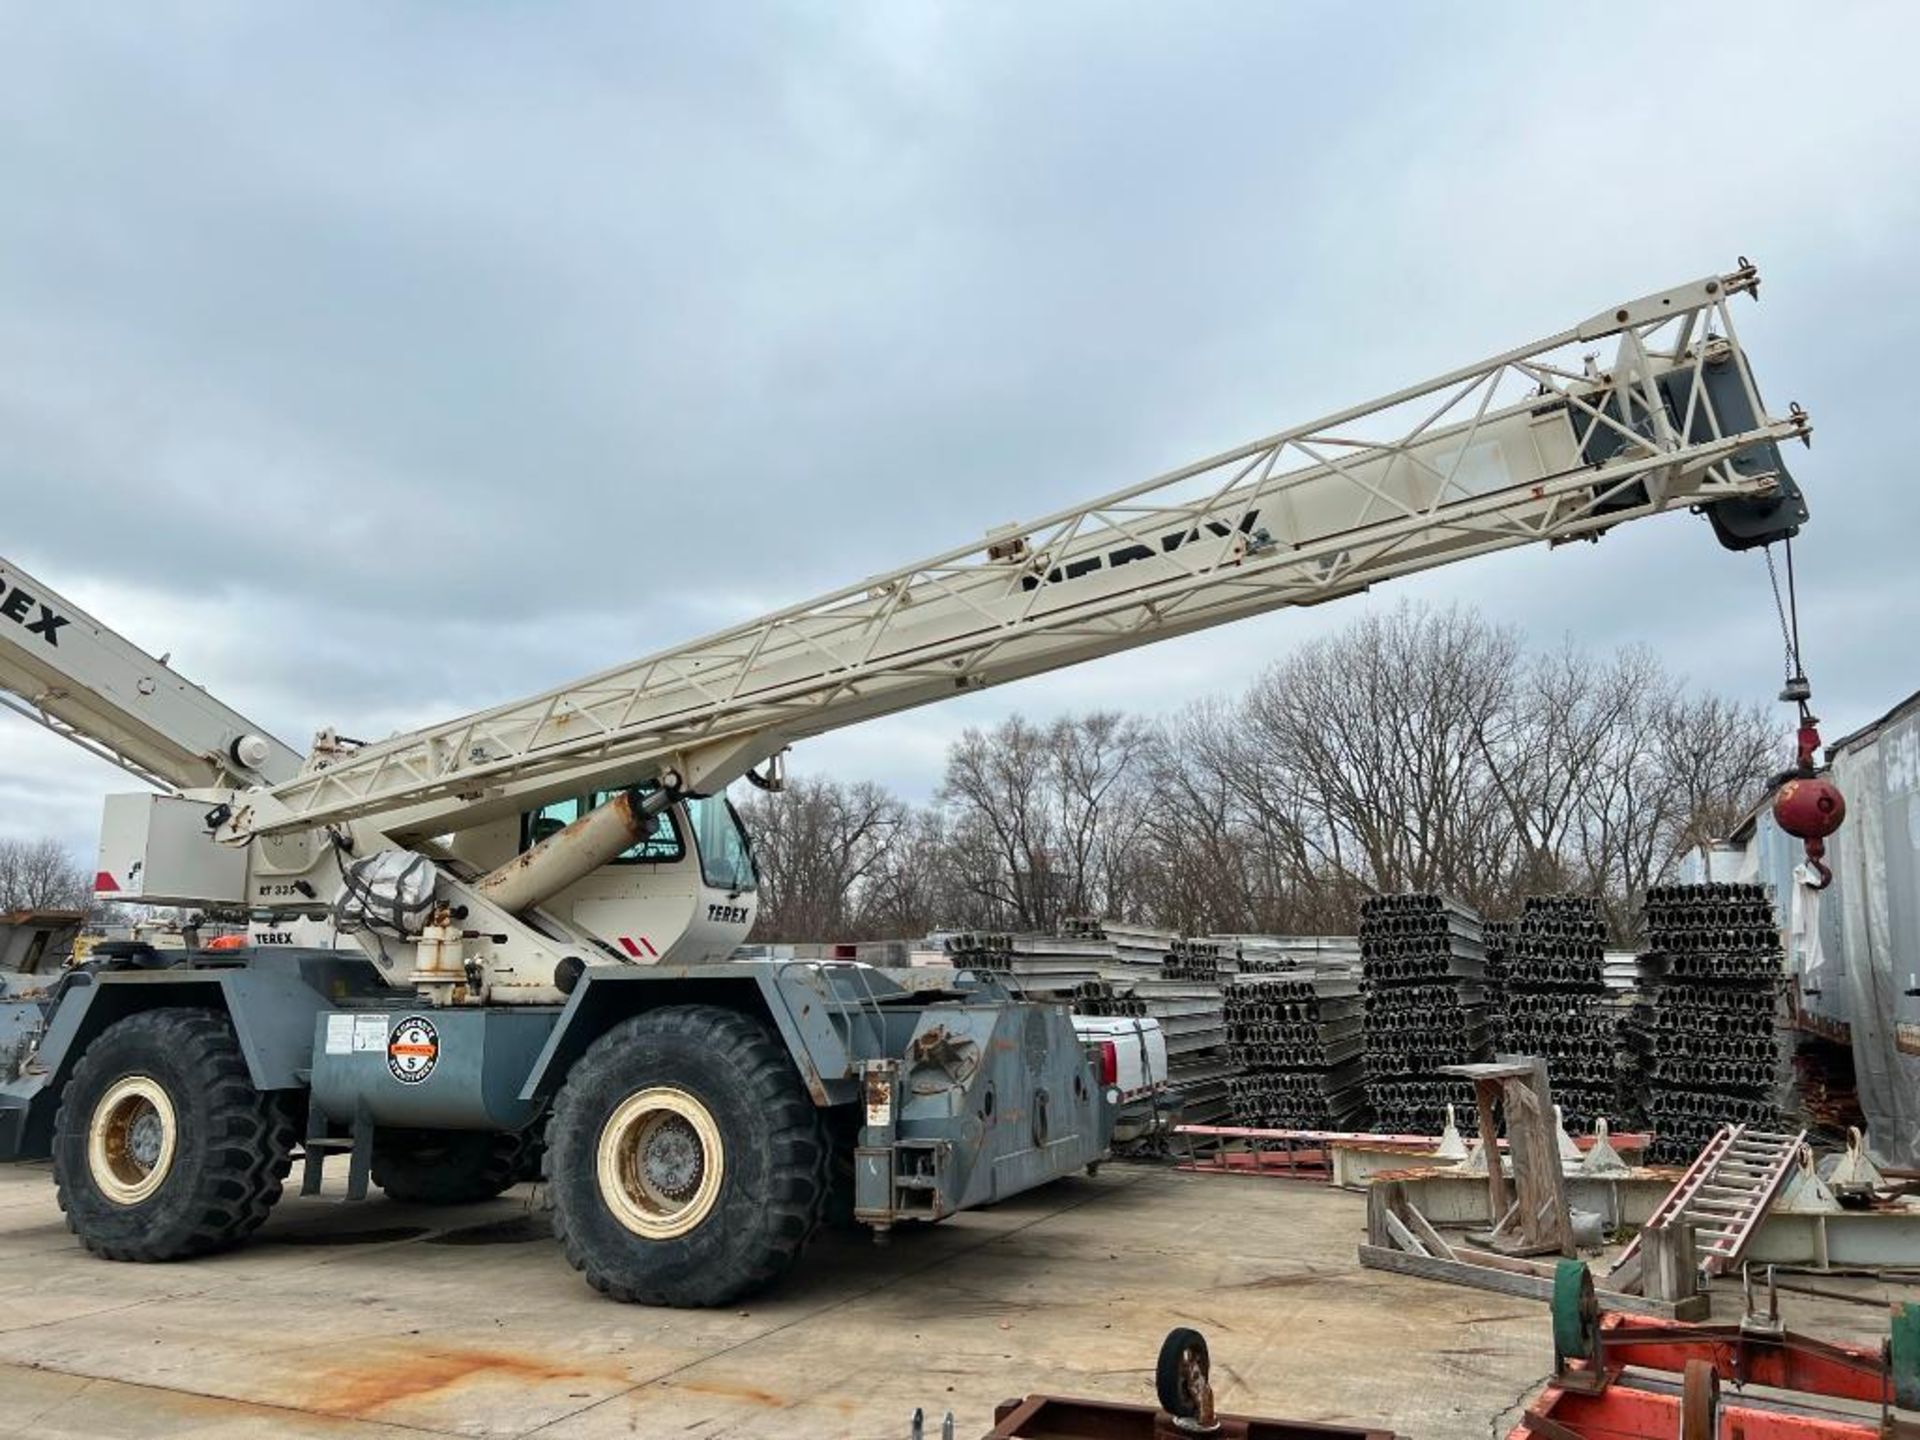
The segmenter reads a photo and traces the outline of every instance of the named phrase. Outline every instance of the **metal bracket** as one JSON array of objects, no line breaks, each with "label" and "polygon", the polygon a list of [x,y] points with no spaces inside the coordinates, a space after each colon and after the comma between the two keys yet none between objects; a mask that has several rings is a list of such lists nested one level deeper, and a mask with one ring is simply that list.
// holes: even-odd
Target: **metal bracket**
[{"label": "metal bracket", "polygon": [[366,1199],[369,1191],[371,1151],[374,1132],[373,1119],[362,1103],[357,1109],[346,1136],[335,1136],[330,1118],[315,1105],[309,1107],[307,1131],[303,1141],[303,1166],[300,1193],[304,1196],[320,1195],[324,1162],[330,1154],[346,1151],[350,1157],[346,1199],[358,1201]]}]

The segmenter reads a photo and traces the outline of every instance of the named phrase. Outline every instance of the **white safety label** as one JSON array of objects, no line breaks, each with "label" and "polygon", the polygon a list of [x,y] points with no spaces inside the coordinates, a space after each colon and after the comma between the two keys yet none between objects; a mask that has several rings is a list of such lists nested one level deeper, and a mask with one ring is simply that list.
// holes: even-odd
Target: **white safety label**
[{"label": "white safety label", "polygon": [[356,1016],[352,1040],[352,1049],[356,1052],[377,1052],[386,1048],[388,1033],[388,1017],[384,1014]]},{"label": "white safety label", "polygon": [[329,1055],[341,1055],[350,1053],[353,1048],[355,1016],[343,1013],[330,1013],[327,1018],[324,1045],[324,1052]]}]

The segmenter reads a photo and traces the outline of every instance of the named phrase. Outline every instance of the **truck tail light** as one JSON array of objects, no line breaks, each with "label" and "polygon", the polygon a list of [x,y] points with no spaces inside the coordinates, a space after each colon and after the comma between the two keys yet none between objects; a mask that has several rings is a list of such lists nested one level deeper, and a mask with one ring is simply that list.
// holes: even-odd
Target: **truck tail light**
[{"label": "truck tail light", "polygon": [[1099,1082],[1104,1086],[1110,1086],[1117,1083],[1118,1075],[1118,1054],[1116,1042],[1109,1040],[1098,1042]]}]

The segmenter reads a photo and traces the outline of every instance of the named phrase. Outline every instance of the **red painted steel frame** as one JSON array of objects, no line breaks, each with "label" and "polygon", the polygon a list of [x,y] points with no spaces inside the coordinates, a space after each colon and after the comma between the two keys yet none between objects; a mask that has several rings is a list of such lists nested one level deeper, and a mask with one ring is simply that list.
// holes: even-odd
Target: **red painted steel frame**
[{"label": "red painted steel frame", "polygon": [[1633,1315],[1607,1314],[1601,1320],[1603,1362],[1610,1371],[1629,1366],[1682,1374],[1689,1359],[1706,1359],[1724,1382],[1768,1387],[1879,1404],[1890,1400],[1886,1363],[1879,1348],[1841,1345],[1790,1334],[1777,1338],[1742,1333],[1737,1326],[1698,1325]]},{"label": "red painted steel frame", "polygon": [[[1669,1440],[1680,1433],[1681,1398],[1614,1385],[1594,1396],[1550,1386],[1509,1433],[1508,1440],[1540,1440],[1554,1426],[1592,1440]],[[1720,1433],[1748,1440],[1882,1440],[1878,1419],[1793,1414],[1740,1403],[1722,1395]],[[1549,1423],[1538,1427],[1528,1423],[1537,1417]]]},{"label": "red painted steel frame", "polygon": [[[1723,1382],[1885,1405],[1890,1397],[1886,1361],[1878,1348],[1835,1344],[1792,1334],[1776,1337],[1741,1332],[1738,1327],[1693,1324],[1611,1312],[1601,1318],[1601,1355],[1605,1379],[1596,1388],[1583,1361],[1562,1382],[1551,1383],[1509,1434],[1508,1440],[1568,1440],[1569,1435],[1598,1440],[1669,1440],[1680,1433],[1682,1398],[1613,1383],[1625,1366],[1681,1374],[1690,1360],[1707,1360]],[[1794,1414],[1722,1393],[1720,1433],[1744,1440],[1887,1440],[1878,1417]]]}]

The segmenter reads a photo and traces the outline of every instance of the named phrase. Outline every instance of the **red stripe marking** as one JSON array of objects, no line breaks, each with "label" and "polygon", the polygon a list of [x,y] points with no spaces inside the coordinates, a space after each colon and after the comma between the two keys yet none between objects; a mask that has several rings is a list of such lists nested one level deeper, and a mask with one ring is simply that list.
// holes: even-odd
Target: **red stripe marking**
[{"label": "red stripe marking", "polygon": [[118,892],[121,887],[109,872],[102,870],[96,872],[93,887],[96,893],[103,892]]},{"label": "red stripe marking", "polygon": [[638,957],[643,953],[632,939],[626,936],[620,936],[617,941],[631,956]]},{"label": "red stripe marking", "polygon": [[639,941],[645,948],[648,955],[653,958],[659,958],[659,953],[655,948],[647,937],[642,936]]}]

